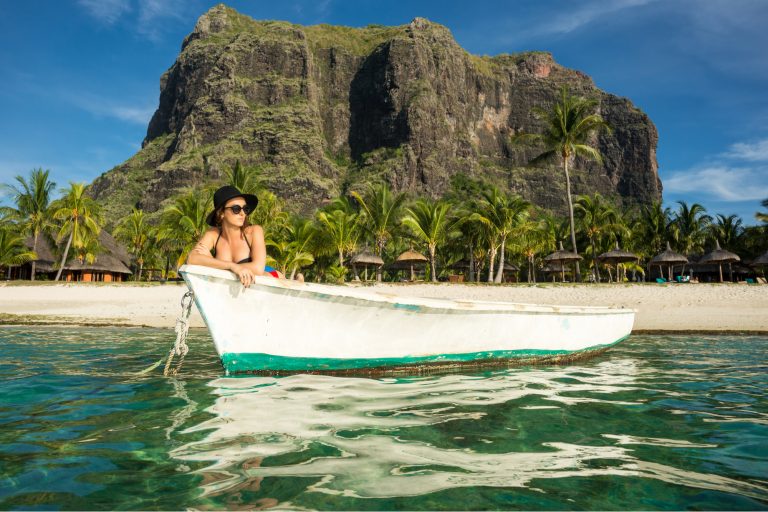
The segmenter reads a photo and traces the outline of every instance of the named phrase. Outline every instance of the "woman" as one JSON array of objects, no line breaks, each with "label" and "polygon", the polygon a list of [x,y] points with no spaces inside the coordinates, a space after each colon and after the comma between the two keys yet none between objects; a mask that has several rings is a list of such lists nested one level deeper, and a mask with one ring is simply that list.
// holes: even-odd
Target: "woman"
[{"label": "woman", "polygon": [[205,222],[213,228],[206,231],[188,256],[187,263],[232,271],[246,288],[253,282],[254,276],[269,274],[279,278],[278,272],[266,265],[266,251],[263,230],[259,225],[249,225],[248,216],[259,203],[255,195],[242,193],[234,186],[223,186],[214,193],[214,209],[208,216]]}]

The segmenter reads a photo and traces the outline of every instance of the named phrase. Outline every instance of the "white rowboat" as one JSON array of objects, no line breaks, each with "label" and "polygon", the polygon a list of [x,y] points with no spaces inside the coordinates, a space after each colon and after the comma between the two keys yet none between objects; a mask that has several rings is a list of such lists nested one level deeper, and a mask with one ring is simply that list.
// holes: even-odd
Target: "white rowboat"
[{"label": "white rowboat", "polygon": [[493,366],[568,361],[604,350],[630,336],[635,310],[600,307],[554,306],[445,299],[409,298],[359,288],[305,283],[267,277],[256,277],[253,284],[246,289],[231,272],[186,264],[180,271],[210,332],[227,374],[247,372],[283,372],[372,373],[404,370],[408,372],[452,368],[462,365]]}]

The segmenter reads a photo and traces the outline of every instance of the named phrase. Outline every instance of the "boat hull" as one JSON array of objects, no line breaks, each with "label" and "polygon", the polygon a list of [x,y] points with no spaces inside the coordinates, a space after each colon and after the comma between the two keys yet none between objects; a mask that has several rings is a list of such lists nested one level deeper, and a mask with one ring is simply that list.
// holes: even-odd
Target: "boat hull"
[{"label": "boat hull", "polygon": [[491,366],[568,361],[603,350],[629,336],[634,320],[634,310],[624,309],[548,306],[507,303],[399,297],[358,288],[321,285],[260,277],[246,290],[230,272],[189,265],[180,270],[210,331],[226,373],[259,372],[320,372],[327,373],[432,370],[464,366]]}]

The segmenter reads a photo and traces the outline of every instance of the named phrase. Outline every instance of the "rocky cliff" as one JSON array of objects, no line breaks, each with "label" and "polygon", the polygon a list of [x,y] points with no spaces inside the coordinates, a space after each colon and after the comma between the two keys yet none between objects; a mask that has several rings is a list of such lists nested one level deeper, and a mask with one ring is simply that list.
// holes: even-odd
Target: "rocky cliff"
[{"label": "rocky cliff", "polygon": [[267,185],[297,210],[309,211],[329,198],[372,181],[385,180],[394,188],[437,197],[448,189],[451,177],[461,173],[519,193],[537,204],[557,210],[564,208],[564,182],[558,166],[531,168],[524,166],[534,154],[509,142],[517,131],[536,132],[541,128],[531,111],[532,106],[548,107],[564,84],[574,93],[599,99],[599,113],[614,127],[612,132],[598,135],[595,142],[604,156],[604,164],[577,161],[573,177],[575,194],[600,192],[628,203],[644,203],[662,197],[656,159],[657,131],[648,117],[627,100],[598,90],[586,74],[559,66],[549,54],[539,52],[491,57],[472,56],[458,45],[447,28],[418,17],[407,26],[351,28],[325,25],[304,27],[284,22],[256,21],[220,4],[203,15],[185,41],[177,61],[161,78],[160,104],[150,123],[142,148],[135,156],[96,179],[90,191],[98,199],[104,199],[114,219],[137,205],[150,212],[158,210],[166,199],[183,188],[218,180],[236,162],[260,167]]}]

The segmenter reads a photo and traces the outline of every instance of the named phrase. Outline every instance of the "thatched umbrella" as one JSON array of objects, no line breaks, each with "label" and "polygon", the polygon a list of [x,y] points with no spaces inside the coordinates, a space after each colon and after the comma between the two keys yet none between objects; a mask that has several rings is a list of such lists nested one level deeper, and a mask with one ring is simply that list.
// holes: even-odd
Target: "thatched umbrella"
[{"label": "thatched umbrella", "polygon": [[470,267],[470,261],[465,258],[464,258],[450,265],[449,268],[453,269],[462,270],[468,270]]},{"label": "thatched umbrella", "polygon": [[364,280],[368,281],[367,280],[367,271],[368,267],[379,267],[385,264],[382,258],[367,251],[362,251],[364,252],[359,253],[352,258],[351,262],[356,272],[357,266],[364,266]]},{"label": "thatched umbrella", "polygon": [[751,266],[756,267],[764,266],[768,266],[768,251],[765,252],[765,253],[760,256],[751,263]]},{"label": "thatched umbrella", "polygon": [[401,269],[410,268],[411,277],[411,281],[415,280],[414,266],[423,265],[425,266],[429,261],[427,257],[413,250],[408,250],[400,255],[391,266],[392,269]]},{"label": "thatched umbrella", "polygon": [[[563,264],[570,263],[581,260],[583,258],[577,254],[563,249],[562,240],[559,243],[559,250],[553,253],[548,255],[544,258],[544,262],[549,263],[559,263]],[[561,266],[562,272],[562,281],[565,282],[564,266]]]},{"label": "thatched umbrella", "polygon": [[[740,256],[721,248],[717,239],[716,241],[716,248],[712,251],[701,258],[698,263],[701,264],[718,264],[720,281],[723,282],[722,269],[722,263],[731,263],[740,261]],[[732,270],[730,276],[730,280],[733,281]]]},{"label": "thatched umbrella", "polygon": [[601,254],[597,257],[598,261],[610,264],[616,264],[616,282],[619,283],[619,264],[638,260],[639,256],[627,251],[621,250],[619,247],[618,241],[616,241],[615,248],[612,250]]},{"label": "thatched umbrella", "polygon": [[555,276],[558,272],[564,275],[565,271],[565,265],[562,263],[550,263],[545,265],[542,270],[544,273],[551,274],[553,284],[555,281]]},{"label": "thatched umbrella", "polygon": [[688,259],[684,256],[671,250],[669,242],[666,245],[666,250],[652,258],[648,266],[657,265],[661,267],[665,265],[668,267],[669,280],[672,281],[672,269],[675,264],[684,264],[688,263]]}]

